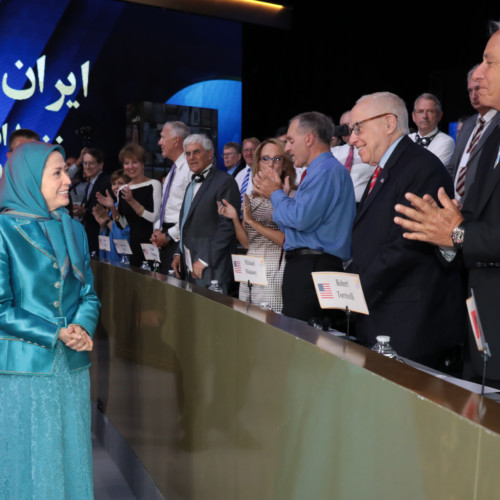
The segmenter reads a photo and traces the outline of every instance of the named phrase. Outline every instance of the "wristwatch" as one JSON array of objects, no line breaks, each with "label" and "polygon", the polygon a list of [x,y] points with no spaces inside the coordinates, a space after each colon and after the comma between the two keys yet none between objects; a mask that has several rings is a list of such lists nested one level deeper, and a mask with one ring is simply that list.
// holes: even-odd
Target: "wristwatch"
[{"label": "wristwatch", "polygon": [[464,229],[463,224],[459,224],[458,226],[454,228],[450,234],[450,236],[452,240],[454,248],[458,250],[462,249],[464,240]]}]

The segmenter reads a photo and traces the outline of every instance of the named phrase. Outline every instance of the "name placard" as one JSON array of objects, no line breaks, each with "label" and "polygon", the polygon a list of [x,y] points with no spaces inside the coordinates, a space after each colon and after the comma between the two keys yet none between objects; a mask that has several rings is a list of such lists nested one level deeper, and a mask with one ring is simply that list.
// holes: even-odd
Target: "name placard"
[{"label": "name placard", "polygon": [[128,240],[124,239],[113,239],[113,242],[115,246],[117,253],[122,255],[125,254],[131,255],[132,253]]},{"label": "name placard", "polygon": [[232,254],[234,280],[238,282],[249,282],[252,284],[262,285],[267,286],[268,284],[266,273],[266,267],[264,258],[260,256],[250,256],[246,255]]},{"label": "name placard", "polygon": [[151,244],[141,243],[141,247],[144,255],[145,260],[157,262],[161,262],[158,247],[155,246]]},{"label": "name placard", "polygon": [[314,272],[312,275],[317,295],[320,305],[324,309],[344,309],[348,308],[351,311],[368,315],[369,311],[364,296],[359,276],[360,275],[340,272]]},{"label": "name placard", "polygon": [[98,238],[99,249],[103,251],[109,251],[111,250],[110,245],[110,240],[109,236],[101,235],[99,235]]}]

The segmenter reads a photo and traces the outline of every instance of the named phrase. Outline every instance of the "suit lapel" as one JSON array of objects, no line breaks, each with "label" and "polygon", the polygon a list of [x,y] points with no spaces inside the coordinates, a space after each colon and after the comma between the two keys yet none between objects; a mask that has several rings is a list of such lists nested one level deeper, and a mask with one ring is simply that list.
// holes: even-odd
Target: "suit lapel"
[{"label": "suit lapel", "polygon": [[51,258],[51,259],[56,260],[54,251],[47,237],[36,220],[23,221],[16,225],[16,228],[25,239],[29,243],[35,248]]},{"label": "suit lapel", "polygon": [[367,195],[369,187],[369,183],[368,183],[362,198],[354,223],[356,223],[370,207],[374,201],[384,189],[386,184],[389,182],[392,168],[396,165],[399,157],[408,145],[408,141],[414,142],[409,138],[403,137],[399,144],[396,147],[388,159],[381,172],[378,179],[369,195]]},{"label": "suit lapel", "polygon": [[471,187],[471,192],[474,191],[474,196],[467,195],[464,209],[468,209],[468,199],[476,199],[477,205],[473,213],[480,214],[500,180],[500,165],[493,169],[493,165],[497,157],[500,141],[500,125],[497,125],[490,135],[479,160],[479,166],[474,183]]},{"label": "suit lapel", "polygon": [[189,211],[187,215],[186,221],[192,216],[199,202],[203,197],[205,192],[209,189],[210,185],[212,182],[215,175],[215,168],[217,167],[212,166],[209,171],[195,195],[192,201]]}]

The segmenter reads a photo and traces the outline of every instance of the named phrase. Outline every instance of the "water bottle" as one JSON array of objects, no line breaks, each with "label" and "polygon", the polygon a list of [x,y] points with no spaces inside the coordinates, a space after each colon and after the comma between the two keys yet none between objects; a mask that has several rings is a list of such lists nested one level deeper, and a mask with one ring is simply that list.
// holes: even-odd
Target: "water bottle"
[{"label": "water bottle", "polygon": [[140,269],[144,270],[151,271],[151,269],[148,263],[148,261],[144,260],[146,261],[143,261],[140,267]]},{"label": "water bottle", "polygon": [[398,360],[397,352],[391,347],[390,343],[390,337],[388,336],[381,335],[376,337],[376,342],[371,349],[385,356],[393,359]]},{"label": "water bottle", "polygon": [[217,280],[211,280],[211,283],[208,289],[218,293],[223,293],[223,291]]}]

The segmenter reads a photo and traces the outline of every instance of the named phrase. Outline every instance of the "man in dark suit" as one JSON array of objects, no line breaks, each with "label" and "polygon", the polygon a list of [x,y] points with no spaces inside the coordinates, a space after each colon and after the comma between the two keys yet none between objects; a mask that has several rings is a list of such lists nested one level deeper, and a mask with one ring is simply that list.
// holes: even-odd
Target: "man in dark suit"
[{"label": "man in dark suit", "polygon": [[[405,196],[414,207],[396,206],[396,210],[406,217],[396,217],[395,221],[407,231],[404,235],[406,239],[428,242],[447,250],[448,260],[452,258],[463,262],[468,272],[468,285],[474,291],[480,319],[491,354],[491,362],[487,362],[485,382],[489,386],[500,387],[500,335],[499,331],[500,315],[499,310],[500,296],[500,126],[497,125],[486,142],[479,160],[475,180],[468,193],[461,212],[441,188],[438,193],[439,206],[431,196],[420,197],[410,192]],[[479,82],[479,98],[482,105],[500,111],[500,23],[492,23],[493,33],[486,46],[483,56],[483,61],[474,72],[473,78]],[[469,345],[464,372],[464,378],[481,382],[485,359],[477,348],[471,332],[468,336]]]},{"label": "man in dark suit", "polygon": [[101,150],[94,148],[88,148],[83,157],[83,173],[87,183],[84,198],[81,205],[73,207],[73,215],[81,218],[86,231],[90,252],[99,252],[99,245],[98,238],[100,231],[100,227],[92,212],[93,208],[97,203],[96,193],[98,192],[105,196],[111,192],[111,185],[109,175],[103,172],[104,160],[104,155]]},{"label": "man in dark suit", "polygon": [[359,315],[355,320],[355,336],[362,342],[373,345],[377,335],[389,335],[393,346],[399,355],[435,368],[441,367],[458,351],[465,338],[465,292],[460,271],[455,267],[446,268],[441,265],[434,248],[417,242],[408,241],[401,237],[402,231],[393,221],[395,201],[405,203],[404,195],[409,189],[421,194],[435,193],[442,184],[452,193],[451,177],[438,157],[413,142],[408,136],[408,118],[405,103],[397,96],[386,91],[362,97],[353,108],[351,114],[352,130],[350,141],[358,150],[363,162],[377,167],[361,199],[354,223],[352,237],[352,262],[348,270],[359,275],[369,310],[369,315]]},{"label": "man in dark suit", "polygon": [[213,145],[209,138],[201,134],[194,134],[187,137],[184,142],[184,149],[189,167],[193,174],[191,183],[187,187],[180,215],[180,226],[181,234],[177,253],[174,257],[172,265],[177,277],[183,277],[183,271],[187,269],[187,278],[201,286],[209,286],[212,280],[217,280],[226,294],[233,279],[231,252],[235,251],[236,241],[234,226],[231,220],[219,214],[217,203],[225,199],[234,206],[239,206],[240,195],[237,184],[232,176],[216,168],[213,164]]},{"label": "man in dark suit", "polygon": [[455,197],[462,205],[475,177],[478,163],[483,147],[491,133],[500,122],[500,113],[490,107],[482,105],[479,98],[479,82],[473,79],[472,75],[477,66],[476,66],[469,71],[467,78],[467,88],[471,105],[478,113],[470,117],[464,121],[461,129],[457,136],[456,144],[453,155],[450,162],[452,178],[454,179]]}]

